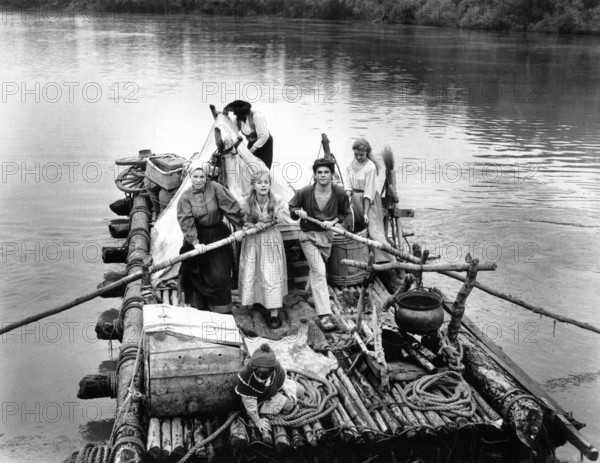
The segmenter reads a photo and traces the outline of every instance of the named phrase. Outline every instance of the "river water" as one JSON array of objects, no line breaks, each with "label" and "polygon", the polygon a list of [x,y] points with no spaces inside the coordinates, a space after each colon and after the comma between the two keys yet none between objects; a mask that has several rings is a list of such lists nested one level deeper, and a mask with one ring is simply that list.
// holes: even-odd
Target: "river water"
[{"label": "river water", "polygon": [[[187,157],[200,149],[211,125],[209,102],[219,107],[236,98],[247,99],[266,114],[275,139],[275,177],[297,187],[309,181],[309,166],[318,153],[321,133],[326,132],[341,165],[349,163],[353,138],[367,136],[376,152],[388,144],[393,148],[402,207],[416,210],[415,218],[403,222],[419,242],[447,262],[464,261],[467,253],[498,266],[497,271],[480,275],[479,280],[549,310],[599,326],[600,278],[597,240],[599,229],[600,38],[496,33],[364,24],[248,19],[81,14],[3,14],[0,23],[2,102],[0,108],[0,130],[2,171],[0,221],[2,248],[0,318],[6,324],[92,291],[106,271],[120,268],[102,264],[99,248],[113,243],[106,226],[114,217],[107,205],[122,196],[113,183],[117,171],[114,159],[135,155],[140,148],[151,148],[155,153],[172,152]],[[107,439],[114,411],[113,400],[77,401],[77,382],[113,355],[104,341],[96,341],[93,328],[98,315],[119,301],[100,298],[1,338],[0,383],[2,410],[0,425],[0,461],[58,462],[86,442]],[[588,425],[582,432],[595,443],[600,442],[600,383],[599,335],[552,321],[474,290],[469,300],[468,315],[566,409]],[[453,297],[460,285],[427,275],[426,284],[438,285]],[[559,451],[562,458],[576,462],[580,454],[567,445]]]}]

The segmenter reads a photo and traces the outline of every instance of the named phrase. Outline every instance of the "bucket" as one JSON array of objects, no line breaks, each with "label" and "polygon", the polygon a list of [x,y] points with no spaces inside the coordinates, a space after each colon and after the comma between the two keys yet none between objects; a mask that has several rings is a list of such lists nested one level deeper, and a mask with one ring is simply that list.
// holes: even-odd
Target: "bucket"
[{"label": "bucket", "polygon": [[442,296],[435,292],[424,290],[413,290],[400,295],[397,300],[397,308],[395,314],[395,319],[398,327],[405,331],[417,334],[423,334],[429,331],[435,331],[442,325],[444,318],[444,313],[442,307]]},{"label": "bucket", "polygon": [[402,336],[398,333],[394,331],[387,329],[382,329],[381,332],[382,345],[384,352],[386,362],[391,362],[395,361],[402,360],[402,356],[400,352],[401,348],[407,343]]},{"label": "bucket", "polygon": [[[355,285],[361,282],[364,278],[365,270],[343,265],[341,259],[347,259],[368,262],[369,250],[367,245],[342,235],[335,234],[333,238],[333,243],[329,259],[327,265],[329,283],[339,286],[351,285]],[[367,239],[368,231],[366,228],[355,234]]]}]

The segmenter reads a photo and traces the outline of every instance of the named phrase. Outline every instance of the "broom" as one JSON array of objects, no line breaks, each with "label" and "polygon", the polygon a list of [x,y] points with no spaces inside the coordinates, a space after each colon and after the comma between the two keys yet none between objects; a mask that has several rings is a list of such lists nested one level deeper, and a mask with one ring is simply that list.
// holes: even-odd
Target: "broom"
[{"label": "broom", "polygon": [[387,213],[386,234],[387,236],[387,223],[391,224],[392,235],[392,239],[396,248],[400,250],[400,246],[402,237],[402,232],[399,220],[396,216],[395,211],[395,206],[398,202],[398,198],[396,192],[396,182],[394,169],[395,167],[395,160],[393,152],[390,146],[385,146],[380,154],[386,170],[386,181],[382,193],[382,197],[384,193],[387,200],[386,215]]}]

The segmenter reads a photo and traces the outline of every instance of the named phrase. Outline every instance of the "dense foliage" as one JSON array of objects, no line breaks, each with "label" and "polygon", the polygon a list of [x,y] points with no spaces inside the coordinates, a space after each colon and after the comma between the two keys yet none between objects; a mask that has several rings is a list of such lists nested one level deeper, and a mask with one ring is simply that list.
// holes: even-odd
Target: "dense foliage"
[{"label": "dense foliage", "polygon": [[514,31],[531,31],[561,33],[600,33],[600,0],[96,0],[92,2],[60,0],[14,0],[14,7],[33,7],[46,4],[55,5],[68,3],[72,6],[92,5],[103,10],[150,13],[183,13],[193,12],[201,14],[244,17],[263,16],[281,16],[289,18],[332,20],[354,20],[475,29]]}]

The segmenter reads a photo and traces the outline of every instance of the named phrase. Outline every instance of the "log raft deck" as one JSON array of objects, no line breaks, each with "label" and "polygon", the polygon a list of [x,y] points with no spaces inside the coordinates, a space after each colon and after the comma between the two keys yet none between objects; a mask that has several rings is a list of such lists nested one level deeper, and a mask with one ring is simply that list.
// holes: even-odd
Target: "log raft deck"
[{"label": "log raft deck", "polygon": [[[425,340],[398,334],[390,314],[380,314],[384,331],[399,336],[400,347],[395,349],[401,358],[388,361],[388,389],[381,388],[380,369],[367,344],[373,339],[373,325],[362,320],[359,333],[352,333],[361,303],[361,285],[330,287],[330,296],[338,330],[332,335],[326,335],[328,355],[336,357],[340,366],[326,377],[338,390],[331,402],[337,406],[328,415],[313,422],[290,427],[274,426],[271,434],[262,435],[240,415],[229,424],[227,415],[207,415],[200,412],[192,416],[158,418],[149,416],[145,408],[143,363],[137,355],[141,345],[143,304],[162,302],[176,306],[180,305],[176,288],[167,286],[151,292],[147,278],[128,284],[124,291],[117,291],[109,296],[123,298],[120,311],[112,310],[101,315],[96,330],[99,339],[119,341],[121,345],[116,370],[85,376],[80,383],[78,398],[113,397],[117,402],[117,416],[107,445],[88,444],[65,461],[74,462],[115,462],[178,461],[192,449],[196,450],[188,461],[354,461],[400,461],[555,461],[554,450],[568,440],[590,460],[597,460],[597,450],[578,433],[581,425],[549,398],[539,386],[464,317],[458,337],[464,340],[469,361],[481,364],[506,378],[517,392],[514,400],[491,400],[489,387],[468,364],[464,374],[473,411],[461,413],[460,399],[451,384],[438,385],[443,407],[420,408],[408,398],[408,390],[426,386],[424,382],[448,370],[425,345]],[[147,270],[150,245],[150,206],[148,198],[140,195],[115,202],[110,208],[119,215],[128,215],[126,227],[127,246],[121,249],[105,249],[105,262],[126,262],[126,274]],[[308,269],[297,240],[290,233],[284,233],[290,288],[304,288]],[[542,412],[541,425],[533,441],[526,445],[515,430],[521,412],[516,405],[520,399],[533,402]],[[367,309],[389,305],[401,281],[388,273],[386,278],[375,278],[369,288]],[[294,290],[292,304],[310,305],[311,299],[301,290]],[[221,426],[225,430],[208,443],[205,439]],[[452,314],[452,301],[445,299],[443,308]],[[239,304],[234,290],[234,305]],[[382,341],[375,335],[375,344]]]}]

